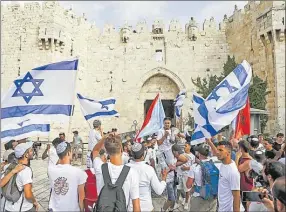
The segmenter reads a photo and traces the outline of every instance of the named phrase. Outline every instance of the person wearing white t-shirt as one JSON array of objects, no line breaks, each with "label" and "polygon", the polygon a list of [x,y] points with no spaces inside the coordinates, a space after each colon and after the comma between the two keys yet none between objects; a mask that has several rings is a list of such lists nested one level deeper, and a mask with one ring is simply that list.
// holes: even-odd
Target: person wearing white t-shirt
[{"label": "person wearing white t-shirt", "polygon": [[[162,181],[160,182],[155,172],[154,168],[153,168],[144,161],[144,157],[146,153],[146,151],[143,145],[139,143],[136,143],[132,145],[132,149],[131,149],[134,160],[130,161],[131,162],[126,165],[133,168],[137,171],[140,178],[139,181],[140,204],[141,210],[143,212],[149,212],[153,211],[154,208],[152,203],[151,190],[151,186],[157,195],[161,195],[166,187],[166,185],[167,169],[163,170],[162,173]],[[133,207],[131,204],[129,210],[133,211]]]},{"label": "person wearing white t-shirt", "polygon": [[[200,195],[200,193],[195,191],[192,195],[190,202],[190,211],[198,212],[209,211],[216,211],[217,205],[217,199],[215,198],[207,200],[203,199]],[[201,186],[202,184],[202,171],[201,167],[199,163],[195,163],[190,166],[190,168],[188,174],[188,178],[186,184],[187,188],[191,189],[194,186]],[[209,158],[208,157],[209,153],[209,149],[207,145],[201,145],[196,148],[196,152],[198,153],[198,159],[203,162],[209,161],[211,159]],[[217,165],[216,162],[215,165]]]},{"label": "person wearing white t-shirt", "polygon": [[190,152],[191,148],[191,146],[189,142],[186,142],[185,145],[185,149],[184,147],[185,152],[183,155],[189,160],[179,168],[182,170],[182,177],[180,181],[180,186],[181,184],[183,190],[185,193],[185,202],[183,202],[184,208],[186,210],[188,210],[188,205],[190,197],[190,190],[186,185],[188,177],[188,174],[190,170],[190,168],[195,162],[195,156]]},{"label": "person wearing white t-shirt", "polygon": [[103,134],[101,126],[101,121],[99,120],[94,120],[93,122],[93,126],[94,128],[90,130],[89,134],[88,143],[87,160],[87,168],[91,168],[92,166],[92,160],[91,154],[95,145],[102,139]]},{"label": "person wearing white t-shirt", "polygon": [[[112,184],[116,182],[119,177],[124,166],[123,164],[122,157],[123,150],[122,147],[122,142],[120,137],[115,135],[111,133],[112,134],[106,135],[94,146],[93,152],[98,152],[104,147],[106,151],[110,158],[110,162],[107,163],[109,173]],[[140,211],[139,187],[139,176],[136,170],[131,167],[123,184],[122,188],[124,192],[126,201],[126,208],[132,207],[134,212]],[[96,173],[96,177],[97,181],[96,181],[99,197],[100,198],[101,191],[104,185],[104,181],[102,172],[101,168],[100,171]],[[100,201],[100,199],[97,200]]]},{"label": "person wearing white t-shirt", "polygon": [[123,165],[127,164],[129,161],[130,157],[129,153],[131,149],[131,142],[129,141],[127,141],[123,143],[122,146],[123,150],[122,157]]},{"label": "person wearing white t-shirt", "polygon": [[49,157],[48,164],[48,166],[56,165],[59,159],[58,154],[57,156],[56,148],[58,144],[62,142],[63,141],[59,138],[55,138],[52,143],[52,146],[49,145],[51,144],[47,144],[47,148],[46,149],[43,153],[42,155],[42,159],[44,160],[48,157]]},{"label": "person wearing white t-shirt", "polygon": [[[101,168],[102,164],[103,164],[107,162],[107,155],[104,149],[101,149],[98,153],[97,149],[94,148],[93,153],[93,167],[95,175],[100,175],[101,173]],[[101,184],[104,182],[99,182],[97,181],[103,180],[100,178],[95,180],[98,182],[96,183]],[[100,192],[98,186],[97,188],[97,193],[98,197]]]},{"label": "person wearing white t-shirt", "polygon": [[219,178],[218,195],[218,202],[219,206],[218,211],[240,211],[241,206],[240,197],[240,174],[236,165],[234,161],[232,161],[231,156],[232,146],[230,142],[226,141],[222,141],[218,143],[217,147],[209,140],[211,139],[206,139],[207,143],[211,146],[213,153],[218,159],[222,161],[219,172],[220,172]]},{"label": "person wearing white t-shirt", "polygon": [[160,130],[159,131],[157,137],[158,151],[157,156],[158,154],[158,161],[161,167],[162,168],[166,168],[166,166],[170,165],[174,159],[174,155],[172,153],[171,148],[174,142],[171,139],[171,118],[166,117],[165,119],[164,117],[164,128]]},{"label": "person wearing white t-shirt", "polygon": [[1,188],[8,183],[12,176],[17,173],[16,182],[17,188],[18,186],[19,191],[23,191],[18,201],[14,203],[6,200],[4,203],[4,207],[6,212],[19,211],[27,212],[27,211],[31,212],[36,210],[37,212],[39,205],[36,200],[33,194],[32,189],[33,176],[32,169],[29,167],[30,161],[33,157],[33,142],[27,142],[18,144],[15,148],[15,156],[18,160],[18,166],[13,170],[6,175],[2,177],[0,185]]},{"label": "person wearing white t-shirt", "polygon": [[49,179],[52,190],[49,203],[49,210],[54,211],[84,211],[84,204],[85,192],[84,188],[87,178],[87,174],[82,170],[78,168],[71,165],[72,157],[72,153],[71,144],[66,142],[62,142],[56,146],[56,150],[59,157],[58,165],[54,166],[49,166],[48,171]]}]

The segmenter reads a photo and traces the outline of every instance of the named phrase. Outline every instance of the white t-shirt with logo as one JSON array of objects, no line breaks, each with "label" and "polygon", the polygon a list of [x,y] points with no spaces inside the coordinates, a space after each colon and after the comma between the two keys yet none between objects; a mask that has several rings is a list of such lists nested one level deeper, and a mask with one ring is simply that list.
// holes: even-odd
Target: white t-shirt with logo
[{"label": "white t-shirt with logo", "polygon": [[218,194],[219,207],[218,211],[233,211],[233,198],[232,191],[237,190],[235,191],[240,191],[240,174],[238,170],[236,165],[233,160],[230,164],[221,164],[220,169],[219,177]]},{"label": "white t-shirt with logo", "polygon": [[[100,175],[102,172],[102,164],[104,164],[100,157],[96,157],[93,162],[93,166],[94,170],[96,176]],[[102,178],[96,178],[96,180],[97,184],[101,185],[102,184],[105,182],[98,182],[104,179]],[[97,193],[99,197],[99,191],[100,193],[99,187],[97,187]]]},{"label": "white t-shirt with logo", "polygon": [[[32,179],[32,171],[30,167],[25,167],[24,169],[17,174],[16,181],[17,186],[20,191],[23,191],[21,196],[17,202],[13,204],[12,202],[6,201],[5,206],[5,210],[10,211],[20,211],[20,207],[23,199],[23,202],[21,210],[22,211],[27,211],[33,208],[33,203],[32,203],[25,198],[24,191],[24,185],[31,184],[32,184],[33,180]],[[4,176],[5,175],[1,176],[4,177]]]},{"label": "white t-shirt with logo", "polygon": [[[152,211],[154,208],[152,203],[151,190],[151,186],[157,195],[161,195],[163,192],[166,186],[166,182],[162,181],[160,182],[155,172],[154,168],[149,165],[148,165],[143,161],[139,162],[132,161],[126,165],[129,166],[133,168],[137,171],[140,178],[139,182],[140,202],[141,211]],[[133,212],[133,206],[132,204],[128,205],[130,206],[129,210]]]},{"label": "white t-shirt with logo", "polygon": [[48,168],[48,172],[51,188],[52,186],[52,191],[49,204],[49,208],[55,211],[80,211],[78,199],[78,186],[86,183],[87,178],[87,174],[82,170],[76,167],[74,167],[69,164],[59,164],[55,166],[51,166]]},{"label": "white t-shirt with logo", "polygon": [[[132,200],[138,199],[139,197],[139,176],[136,170],[132,168],[130,168],[129,172],[122,187],[125,195],[126,201],[126,206],[128,209],[128,205],[132,204]],[[119,176],[124,166],[125,165],[113,165],[112,163],[108,162],[108,168],[110,177],[113,184],[115,183]],[[96,173],[96,181],[98,190],[100,194],[100,192],[104,185],[102,170],[100,168],[100,173]]]}]

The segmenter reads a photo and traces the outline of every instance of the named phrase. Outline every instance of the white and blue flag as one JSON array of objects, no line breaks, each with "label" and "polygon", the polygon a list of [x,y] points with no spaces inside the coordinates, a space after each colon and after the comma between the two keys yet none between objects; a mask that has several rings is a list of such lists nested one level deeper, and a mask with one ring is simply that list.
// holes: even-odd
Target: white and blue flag
[{"label": "white and blue flag", "polygon": [[120,114],[116,111],[114,109],[116,101],[116,99],[112,97],[110,98],[100,100],[96,100],[84,97],[80,94],[77,94],[77,97],[79,101],[81,109],[82,112],[84,117],[89,124],[95,119],[102,117],[110,116],[119,117]]},{"label": "white and blue flag", "polygon": [[15,80],[10,88],[1,100],[1,127],[2,125],[1,134],[2,134],[3,127],[13,124],[18,124],[28,119],[35,120],[59,122],[68,122],[72,112],[74,98],[76,75],[78,64],[78,59],[75,60],[58,62],[59,63],[54,63],[35,68],[27,72]]},{"label": "white and blue flag", "polygon": [[244,108],[247,100],[250,83],[252,76],[252,70],[250,64],[245,60],[240,64],[224,79],[218,84],[205,100],[197,95],[194,95],[194,117],[196,126],[194,134],[192,136],[192,145],[204,142],[205,138],[210,138],[215,135],[219,133],[219,130],[228,125],[235,119],[239,111]]},{"label": "white and blue flag", "polygon": [[18,140],[31,137],[49,137],[50,129],[50,124],[41,120],[33,119],[28,119],[23,121],[16,124],[10,124],[2,126],[1,127],[1,142],[7,142],[14,139],[14,140]]},{"label": "white and blue flag", "polygon": [[178,95],[177,94],[175,101],[174,99],[175,109],[175,114],[178,119],[181,115],[181,107],[182,109],[184,102],[185,97],[186,99],[186,92],[187,91],[184,90],[180,91]]}]

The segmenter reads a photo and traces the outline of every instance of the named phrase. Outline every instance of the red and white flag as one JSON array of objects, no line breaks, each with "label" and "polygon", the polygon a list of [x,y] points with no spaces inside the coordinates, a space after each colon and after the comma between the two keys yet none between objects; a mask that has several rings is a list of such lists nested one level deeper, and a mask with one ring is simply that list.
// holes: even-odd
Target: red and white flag
[{"label": "red and white flag", "polygon": [[135,141],[139,142],[139,139],[145,136],[152,135],[153,133],[157,133],[159,130],[163,128],[163,119],[165,118],[165,114],[163,106],[159,95],[158,93],[156,97],[153,101],[147,113],[146,117],[140,130],[136,137]]}]

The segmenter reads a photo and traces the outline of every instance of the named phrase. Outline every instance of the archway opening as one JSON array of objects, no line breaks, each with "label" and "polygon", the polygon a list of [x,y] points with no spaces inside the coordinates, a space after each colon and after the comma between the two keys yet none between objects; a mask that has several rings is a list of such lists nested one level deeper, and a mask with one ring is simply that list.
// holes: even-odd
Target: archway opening
[{"label": "archway opening", "polygon": [[172,118],[172,124],[176,124],[175,115],[174,100],[180,89],[179,88],[175,81],[173,80],[169,77],[163,74],[159,73],[152,76],[145,81],[141,89],[140,94],[140,98],[142,101],[144,106],[143,109],[144,118],[145,118],[147,113],[154,98],[156,97],[157,93],[160,93],[161,100],[163,105],[166,116]]}]

